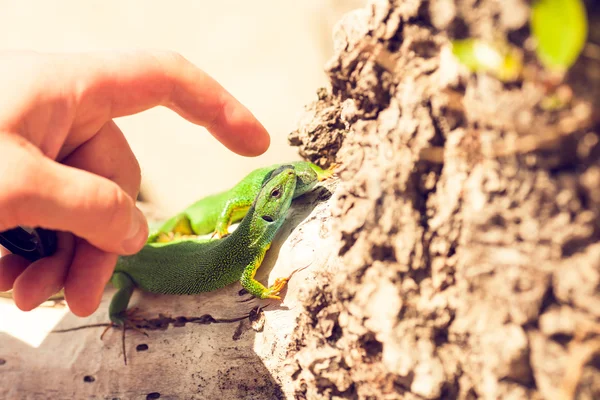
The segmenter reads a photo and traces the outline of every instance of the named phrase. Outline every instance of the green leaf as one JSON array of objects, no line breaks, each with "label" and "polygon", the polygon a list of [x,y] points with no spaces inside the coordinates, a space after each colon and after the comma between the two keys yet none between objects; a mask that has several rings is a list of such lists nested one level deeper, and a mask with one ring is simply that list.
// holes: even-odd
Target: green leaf
[{"label": "green leaf", "polygon": [[587,14],[582,0],[536,0],[532,8],[531,21],[532,32],[537,41],[536,51],[539,59],[548,69],[566,70],[577,60],[587,38]]},{"label": "green leaf", "polygon": [[462,65],[466,66],[471,72],[490,72],[503,81],[510,81],[516,79],[520,74],[522,67],[521,59],[517,50],[504,43],[489,43],[479,39],[469,38],[471,39],[456,40],[452,41],[452,52]]}]

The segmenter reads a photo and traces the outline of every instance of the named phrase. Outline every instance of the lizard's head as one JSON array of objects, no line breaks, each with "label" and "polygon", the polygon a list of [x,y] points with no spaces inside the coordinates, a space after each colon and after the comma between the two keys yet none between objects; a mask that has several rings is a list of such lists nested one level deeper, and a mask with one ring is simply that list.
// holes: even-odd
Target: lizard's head
[{"label": "lizard's head", "polygon": [[273,176],[285,169],[292,168],[295,170],[297,179],[294,195],[294,199],[312,190],[316,186],[318,182],[328,179],[334,175],[333,168],[337,165],[333,164],[329,169],[324,170],[320,167],[310,162],[304,161],[296,161],[289,164],[282,165],[267,174],[264,179],[263,184],[269,180]]},{"label": "lizard's head", "polygon": [[298,197],[311,190],[315,187],[319,180],[316,172],[311,166],[312,164],[308,162],[297,162],[294,166],[297,176],[297,180],[295,192],[295,196],[293,197]]},{"label": "lizard's head", "polygon": [[285,219],[286,214],[291,204],[296,184],[297,177],[294,169],[290,166],[283,166],[273,171],[268,180],[264,183],[255,200],[253,218],[251,232],[266,234],[270,236],[275,234]]}]

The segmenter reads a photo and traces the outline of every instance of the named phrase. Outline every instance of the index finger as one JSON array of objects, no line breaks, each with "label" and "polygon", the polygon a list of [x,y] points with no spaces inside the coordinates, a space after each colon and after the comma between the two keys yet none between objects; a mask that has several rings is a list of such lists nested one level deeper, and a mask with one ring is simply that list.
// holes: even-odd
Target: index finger
[{"label": "index finger", "polygon": [[191,122],[206,127],[212,135],[232,151],[245,156],[256,156],[265,152],[270,144],[269,134],[253,114],[211,77],[177,53],[153,51],[140,51],[123,53],[92,53],[80,55],[69,55],[68,58],[77,57],[77,62],[66,62],[75,69],[71,73],[76,94],[78,114],[73,126],[81,130],[81,124],[102,126],[109,119],[137,113],[161,105],[171,109]]}]

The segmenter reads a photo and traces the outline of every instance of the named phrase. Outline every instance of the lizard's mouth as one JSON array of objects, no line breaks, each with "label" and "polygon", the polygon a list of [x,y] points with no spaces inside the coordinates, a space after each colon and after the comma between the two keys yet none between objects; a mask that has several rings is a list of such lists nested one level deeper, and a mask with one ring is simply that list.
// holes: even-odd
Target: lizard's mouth
[{"label": "lizard's mouth", "polygon": [[261,217],[264,221],[269,222],[273,222],[274,220],[271,216],[267,215],[264,215]]}]

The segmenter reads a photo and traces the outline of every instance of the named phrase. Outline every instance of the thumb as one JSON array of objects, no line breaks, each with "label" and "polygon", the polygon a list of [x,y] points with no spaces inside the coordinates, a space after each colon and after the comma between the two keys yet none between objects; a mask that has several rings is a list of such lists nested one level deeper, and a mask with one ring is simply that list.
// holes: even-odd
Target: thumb
[{"label": "thumb", "polygon": [[0,134],[0,157],[3,161],[0,167],[0,231],[12,228],[18,225],[31,226],[70,232],[86,240],[96,247],[108,252],[122,254],[131,254],[137,252],[145,243],[148,233],[147,223],[142,213],[135,206],[135,201],[113,181],[86,171],[63,165],[46,157],[34,146],[19,136]]}]

